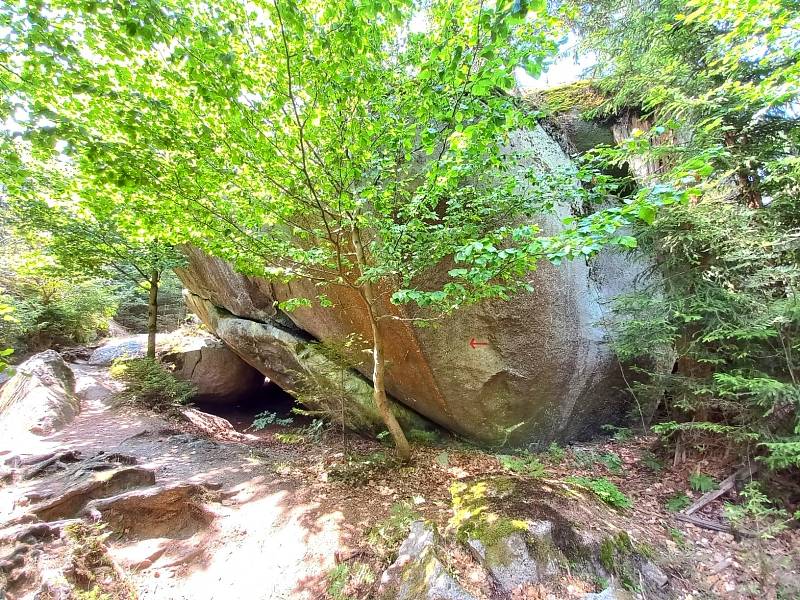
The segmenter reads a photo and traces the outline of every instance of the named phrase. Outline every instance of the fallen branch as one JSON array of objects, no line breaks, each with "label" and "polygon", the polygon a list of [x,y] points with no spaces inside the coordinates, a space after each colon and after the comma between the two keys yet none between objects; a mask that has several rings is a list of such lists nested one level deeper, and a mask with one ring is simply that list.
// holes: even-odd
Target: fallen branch
[{"label": "fallen branch", "polygon": [[687,516],[694,513],[734,488],[736,481],[736,472],[720,483],[719,487],[715,490],[706,493],[691,505],[680,513]]},{"label": "fallen branch", "polygon": [[706,529],[728,533],[732,533],[732,528],[728,525],[723,524],[698,516],[685,515],[680,513],[676,515],[676,520],[692,524]]},{"label": "fallen branch", "polygon": [[702,528],[731,534],[735,536],[748,537],[756,537],[755,533],[751,531],[742,529],[734,529],[729,525],[724,524],[709,520],[699,516],[693,515],[687,515],[679,513],[675,516],[676,520],[688,523]]},{"label": "fallen branch", "polygon": [[739,469],[727,478],[721,482],[718,488],[707,493],[702,496],[690,506],[683,510],[680,514],[688,516],[696,512],[711,502],[715,500],[734,488],[737,482],[745,476],[751,476],[757,471],[757,464],[755,467],[745,466]]}]

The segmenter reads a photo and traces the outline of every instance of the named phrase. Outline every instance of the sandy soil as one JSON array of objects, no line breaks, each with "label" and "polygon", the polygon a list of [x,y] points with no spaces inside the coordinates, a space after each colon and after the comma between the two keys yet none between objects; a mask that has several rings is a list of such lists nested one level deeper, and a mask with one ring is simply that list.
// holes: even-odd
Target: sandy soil
[{"label": "sandy soil", "polygon": [[[339,547],[340,513],[319,510],[319,504],[297,487],[297,483],[276,473],[275,463],[286,464],[297,458],[292,450],[259,450],[258,438],[251,436],[243,442],[225,443],[199,436],[172,420],[128,407],[114,408],[107,402],[116,385],[102,368],[72,364],[83,409],[70,425],[48,438],[20,435],[0,441],[0,457],[23,457],[76,450],[85,456],[115,452],[135,457],[139,466],[155,471],[157,486],[186,482],[205,484],[219,492],[204,508],[214,517],[208,526],[183,539],[114,535],[109,539],[110,553],[127,570],[142,599],[311,599],[319,593],[305,582],[318,579],[333,566],[335,550]],[[36,479],[0,489],[0,513],[10,520],[27,510],[26,498],[49,484],[47,480]]]}]

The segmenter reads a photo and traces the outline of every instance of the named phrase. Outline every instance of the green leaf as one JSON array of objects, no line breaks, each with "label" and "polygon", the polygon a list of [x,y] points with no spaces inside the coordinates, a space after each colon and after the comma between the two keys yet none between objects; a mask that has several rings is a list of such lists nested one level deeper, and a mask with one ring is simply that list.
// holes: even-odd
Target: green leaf
[{"label": "green leaf", "polygon": [[656,209],[652,205],[646,204],[641,204],[638,209],[637,214],[638,218],[645,222],[647,225],[652,225],[655,219],[656,213]]}]

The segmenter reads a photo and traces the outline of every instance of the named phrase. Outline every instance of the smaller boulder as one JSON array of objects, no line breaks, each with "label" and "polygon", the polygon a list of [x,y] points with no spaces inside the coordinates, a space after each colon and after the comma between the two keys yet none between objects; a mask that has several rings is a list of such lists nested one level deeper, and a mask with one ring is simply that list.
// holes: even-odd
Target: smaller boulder
[{"label": "smaller boulder", "polygon": [[548,521],[532,521],[525,523],[509,521],[508,532],[501,522],[488,529],[488,533],[484,539],[472,538],[468,540],[468,545],[475,558],[488,570],[498,587],[508,594],[512,593],[524,585],[538,583],[558,573],[558,565],[555,558],[559,552],[552,543],[552,524]]},{"label": "smaller boulder", "polygon": [[103,366],[110,366],[114,360],[124,357],[129,358],[137,358],[146,356],[147,342],[147,335],[137,335],[137,336],[115,339],[99,347],[93,351],[88,361],[88,365]]},{"label": "smaller boulder", "polygon": [[177,340],[177,345],[161,356],[163,361],[174,365],[174,376],[190,382],[196,387],[197,399],[209,401],[217,400],[226,401],[260,392],[265,380],[264,375],[244,361],[221,341],[211,336],[190,336]]},{"label": "smaller boulder", "polygon": [[9,431],[27,431],[40,436],[49,435],[67,425],[80,411],[80,401],[75,395],[75,382],[73,372],[58,353],[52,350],[47,350],[32,357],[17,367],[13,376],[0,390],[0,428]]},{"label": "smaller boulder", "polygon": [[432,525],[423,521],[415,521],[411,526],[411,530],[408,537],[400,547],[397,560],[385,571],[381,579],[378,597],[387,600],[475,600],[474,596],[465,591],[461,586],[447,571],[436,555],[436,535]]},{"label": "smaller boulder", "polygon": [[667,587],[669,583],[669,578],[659,567],[649,560],[643,560],[640,567],[640,573],[645,583],[649,588],[658,590]]},{"label": "smaller boulder", "polygon": [[246,435],[236,431],[232,424],[227,419],[192,408],[185,408],[180,411],[186,420],[193,425],[210,438],[221,439],[240,442],[248,438]]}]

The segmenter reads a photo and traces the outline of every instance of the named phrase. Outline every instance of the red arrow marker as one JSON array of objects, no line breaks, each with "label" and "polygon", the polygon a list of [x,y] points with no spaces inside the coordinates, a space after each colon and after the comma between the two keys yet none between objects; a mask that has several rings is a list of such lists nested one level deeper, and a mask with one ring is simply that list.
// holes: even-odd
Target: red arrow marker
[{"label": "red arrow marker", "polygon": [[490,344],[487,342],[480,342],[475,339],[476,338],[471,338],[469,344],[472,349],[476,349],[479,346],[487,346]]}]

